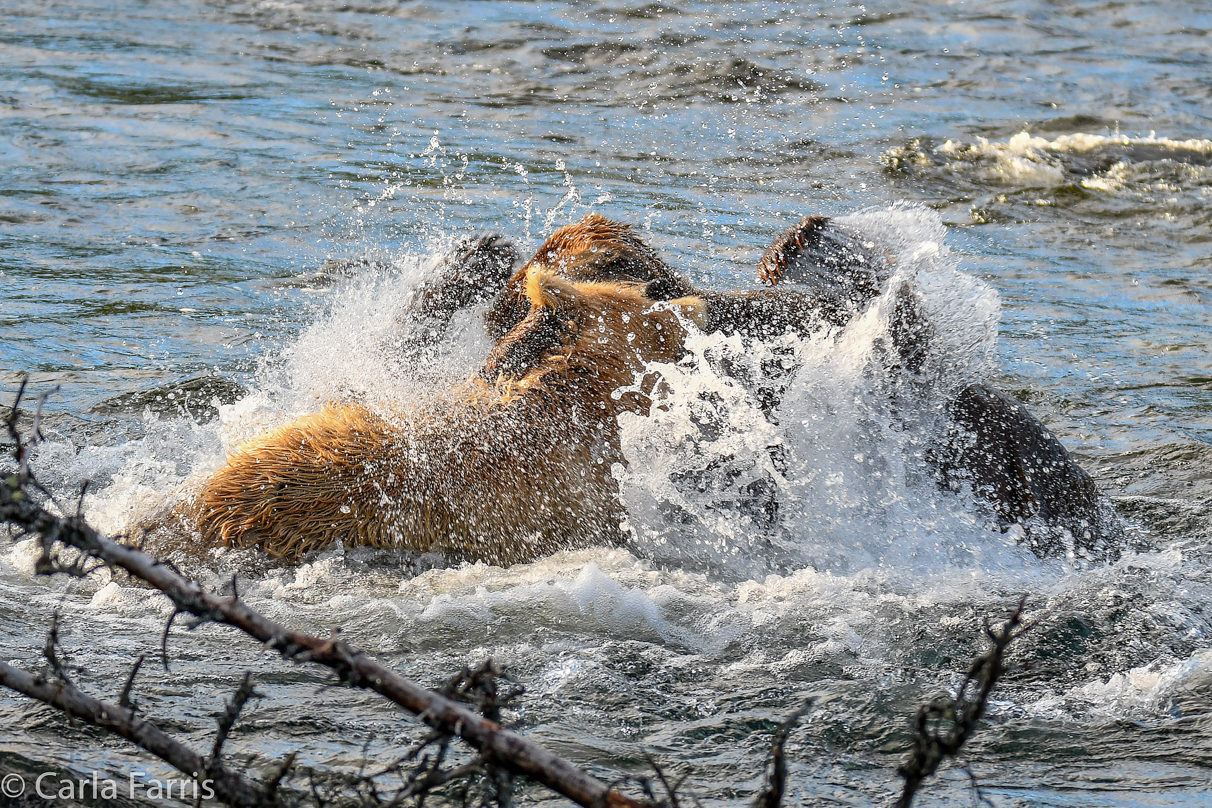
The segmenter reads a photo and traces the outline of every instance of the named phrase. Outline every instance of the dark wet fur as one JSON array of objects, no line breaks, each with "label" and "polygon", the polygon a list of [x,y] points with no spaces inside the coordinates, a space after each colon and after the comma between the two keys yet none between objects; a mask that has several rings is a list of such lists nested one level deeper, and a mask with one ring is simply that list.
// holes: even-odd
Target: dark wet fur
[{"label": "dark wet fur", "polygon": [[1041,556],[1065,555],[1071,548],[1078,556],[1097,559],[1115,559],[1123,538],[1123,528],[1091,477],[1076,462],[1057,438],[1020,403],[986,384],[966,386],[948,405],[949,429],[930,453],[942,485],[954,488],[965,484],[992,505],[1004,527],[1023,524],[1031,549]]},{"label": "dark wet fur", "polygon": [[509,280],[521,258],[520,253],[510,240],[500,234],[492,233],[462,239],[444,260],[436,275],[422,283],[414,293],[408,315],[422,319],[426,327],[413,330],[412,340],[418,348],[439,343],[446,338],[452,318],[458,311],[486,303],[494,298]]},{"label": "dark wet fur", "polygon": [[[1022,405],[986,384],[974,384],[963,389],[946,406],[949,421],[944,434],[927,454],[941,486],[955,489],[967,483],[975,495],[993,508],[1004,530],[1016,524],[1023,525],[1032,550],[1042,556],[1059,556],[1071,551],[1088,558],[1115,559],[1125,531],[1105,497],[1055,436]],[[807,217],[775,238],[759,264],[759,276],[769,283],[790,285],[789,294],[817,294],[826,305],[823,315],[838,326],[871,304],[890,274],[889,267],[852,235],[832,225],[825,217]],[[889,370],[921,371],[935,332],[919,299],[906,283],[896,290],[890,328],[891,348],[883,358]]]}]

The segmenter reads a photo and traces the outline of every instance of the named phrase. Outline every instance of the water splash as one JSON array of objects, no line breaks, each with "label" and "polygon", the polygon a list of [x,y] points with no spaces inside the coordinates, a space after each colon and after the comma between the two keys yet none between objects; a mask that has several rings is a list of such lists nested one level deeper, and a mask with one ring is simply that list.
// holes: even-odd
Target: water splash
[{"label": "water splash", "polygon": [[[902,207],[845,217],[837,221],[883,251],[895,273],[882,296],[844,328],[801,339],[792,335],[766,342],[711,334],[694,338],[688,360],[660,368],[665,383],[651,416],[626,415],[621,419],[626,466],[617,467],[635,552],[663,563],[715,570],[718,574],[746,576],[806,567],[844,572],[889,565],[918,572],[951,564],[966,566],[1017,566],[1027,562],[1022,551],[968,498],[938,489],[926,460],[927,449],[943,423],[943,407],[960,388],[987,377],[993,366],[999,309],[996,293],[985,284],[957,270],[938,217],[922,208]],[[923,364],[912,371],[897,367],[891,331],[898,295],[909,293],[919,300],[934,328]]]}]

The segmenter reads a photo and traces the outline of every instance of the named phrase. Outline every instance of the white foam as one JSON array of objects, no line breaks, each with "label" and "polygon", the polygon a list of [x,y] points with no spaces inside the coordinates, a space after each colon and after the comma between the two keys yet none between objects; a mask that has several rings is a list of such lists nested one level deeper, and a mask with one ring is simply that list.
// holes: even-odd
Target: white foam
[{"label": "white foam", "polygon": [[[1176,140],[1151,134],[1147,136],[1105,135],[1071,133],[1049,139],[1023,131],[1003,141],[980,138],[970,143],[948,140],[933,151],[946,159],[947,168],[959,173],[979,169],[987,178],[1015,185],[1049,187],[1072,181],[1062,156],[1082,156],[1101,151],[1113,156],[1122,153],[1126,158],[1135,148],[1152,147],[1154,160],[1168,157],[1181,163],[1185,154],[1212,155],[1212,140],[1202,139]],[[1114,192],[1122,190],[1134,172],[1126,160],[1117,160],[1104,170],[1079,180],[1088,189]],[[1207,168],[1200,166],[1185,166],[1186,171],[1196,183],[1207,177]]]},{"label": "white foam", "polygon": [[[564,558],[555,570],[550,564],[526,565],[545,569],[545,580],[517,580],[512,571],[492,570],[493,589],[483,584],[453,592],[443,592],[432,597],[418,616],[418,620],[455,626],[481,626],[522,609],[533,618],[540,615],[543,622],[561,627],[622,638],[645,638],[669,643],[699,645],[693,634],[665,620],[661,601],[683,597],[677,590],[660,586],[649,588],[622,585],[616,576],[606,574],[591,560],[581,568],[565,566],[570,559]],[[500,588],[507,580],[511,585]]]},{"label": "white foam", "polygon": [[[972,143],[947,141],[933,151],[944,158],[944,166],[955,172],[980,171],[985,178],[1008,184],[1047,187],[1077,181],[1085,188],[1115,193],[1144,184],[1144,190],[1175,191],[1206,184],[1211,175],[1206,165],[1186,165],[1192,155],[1201,155],[1200,163],[1212,154],[1212,139],[1177,139],[1158,137],[1151,131],[1147,137],[1129,137],[1124,134],[1089,134],[1082,132],[1063,134],[1050,140],[1027,132],[1021,132],[1003,141],[991,141],[987,138],[978,138]],[[1066,156],[1079,157],[1103,152],[1111,160],[1110,165],[1089,176],[1073,177],[1065,163]],[[1153,177],[1159,159],[1175,162],[1161,177]],[[1134,162],[1133,151],[1149,149],[1148,158],[1138,164]]]},{"label": "white foam", "polygon": [[936,149],[937,153],[961,162],[954,164],[957,168],[963,166],[963,162],[972,162],[992,157],[993,165],[989,172],[1006,180],[1024,184],[1041,185],[1057,185],[1065,179],[1063,169],[1047,156],[1045,151],[1049,146],[1049,142],[1022,132],[1005,142],[991,141],[983,137],[971,144],[948,140]]},{"label": "white foam", "polygon": [[1200,705],[1199,714],[1205,713],[1208,698],[1212,693],[1212,651],[1205,650],[1196,653],[1186,659],[1169,663],[1159,660],[1074,687],[1058,695],[1049,695],[1023,706],[1028,713],[1041,718],[1058,719],[1082,718],[1108,721],[1129,718],[1141,719],[1161,715],[1177,718],[1183,715],[1183,702],[1190,697]]}]

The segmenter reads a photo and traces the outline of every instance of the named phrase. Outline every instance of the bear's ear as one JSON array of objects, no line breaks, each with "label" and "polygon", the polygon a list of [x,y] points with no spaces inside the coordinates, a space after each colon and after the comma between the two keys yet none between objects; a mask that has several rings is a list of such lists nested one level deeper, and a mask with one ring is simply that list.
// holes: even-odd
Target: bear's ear
[{"label": "bear's ear", "polygon": [[695,296],[687,296],[670,301],[670,305],[676,307],[701,330],[706,330],[708,319],[708,304],[703,298]]},{"label": "bear's ear", "polygon": [[557,309],[566,307],[577,297],[579,293],[574,284],[561,276],[538,267],[534,267],[527,273],[526,284],[526,295],[533,305],[543,308]]}]

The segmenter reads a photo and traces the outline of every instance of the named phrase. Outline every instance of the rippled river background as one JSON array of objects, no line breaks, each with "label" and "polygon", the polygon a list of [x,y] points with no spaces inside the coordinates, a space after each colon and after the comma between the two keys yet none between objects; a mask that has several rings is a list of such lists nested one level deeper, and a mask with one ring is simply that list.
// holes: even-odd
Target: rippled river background
[{"label": "rippled river background", "polygon": [[[736,804],[757,791],[771,730],[809,695],[822,700],[791,741],[790,805],[873,805],[891,795],[915,705],[955,684],[979,645],[981,620],[1003,616],[1023,593],[1040,625],[1026,637],[967,758],[985,796],[998,806],[1208,806],[1212,787],[1212,516],[1212,214],[1212,12],[1205,3],[1012,0],[784,4],[401,2],[8,2],[0,11],[0,393],[9,397],[25,371],[36,393],[56,386],[36,467],[67,500],[89,479],[86,515],[110,531],[219,462],[236,440],[349,391],[404,400],[473,367],[482,345],[474,323],[426,369],[393,367],[388,352],[397,304],[440,252],[462,233],[496,228],[530,251],[550,232],[592,210],[636,224],[670,261],[705,286],[745,287],[769,239],[804,213],[863,214],[888,242],[938,246],[922,277],[934,280],[957,323],[988,332],[971,365],[1032,408],[1093,473],[1129,527],[1129,552],[1109,566],[1039,560],[957,511],[941,515],[910,486],[870,487],[860,447],[814,413],[848,393],[845,352],[803,345],[802,392],[789,406],[819,464],[802,470],[777,552],[703,498],[694,531],[661,528],[662,465],[686,449],[655,446],[643,423],[629,423],[625,493],[637,524],[632,546],[562,554],[506,570],[481,566],[422,570],[407,560],[334,551],[298,568],[263,569],[255,560],[221,557],[199,574],[216,586],[238,569],[244,596],[275,618],[318,633],[340,624],[347,638],[429,685],[485,656],[507,664],[528,691],[514,717],[524,732],[597,773],[645,771],[645,752],[680,774],[706,804]],[[264,691],[228,747],[269,761],[298,749],[302,765],[356,768],[364,750],[385,760],[418,737],[416,724],[363,694],[325,688],[322,673],[277,662],[224,630],[173,631],[171,671],[148,665],[135,692],[144,709],[200,749],[209,748],[214,714],[246,668]],[[122,581],[37,578],[29,541],[0,546],[0,636],[5,658],[35,669],[52,611],[64,611],[63,642],[84,688],[113,698],[133,657],[157,649],[166,602]],[[9,694],[0,694],[0,767],[56,765],[80,773],[168,772],[154,760]],[[952,772],[930,786],[922,804],[970,805],[968,775]],[[975,307],[947,297],[971,276],[984,283]],[[678,432],[676,400],[657,434]]]}]

